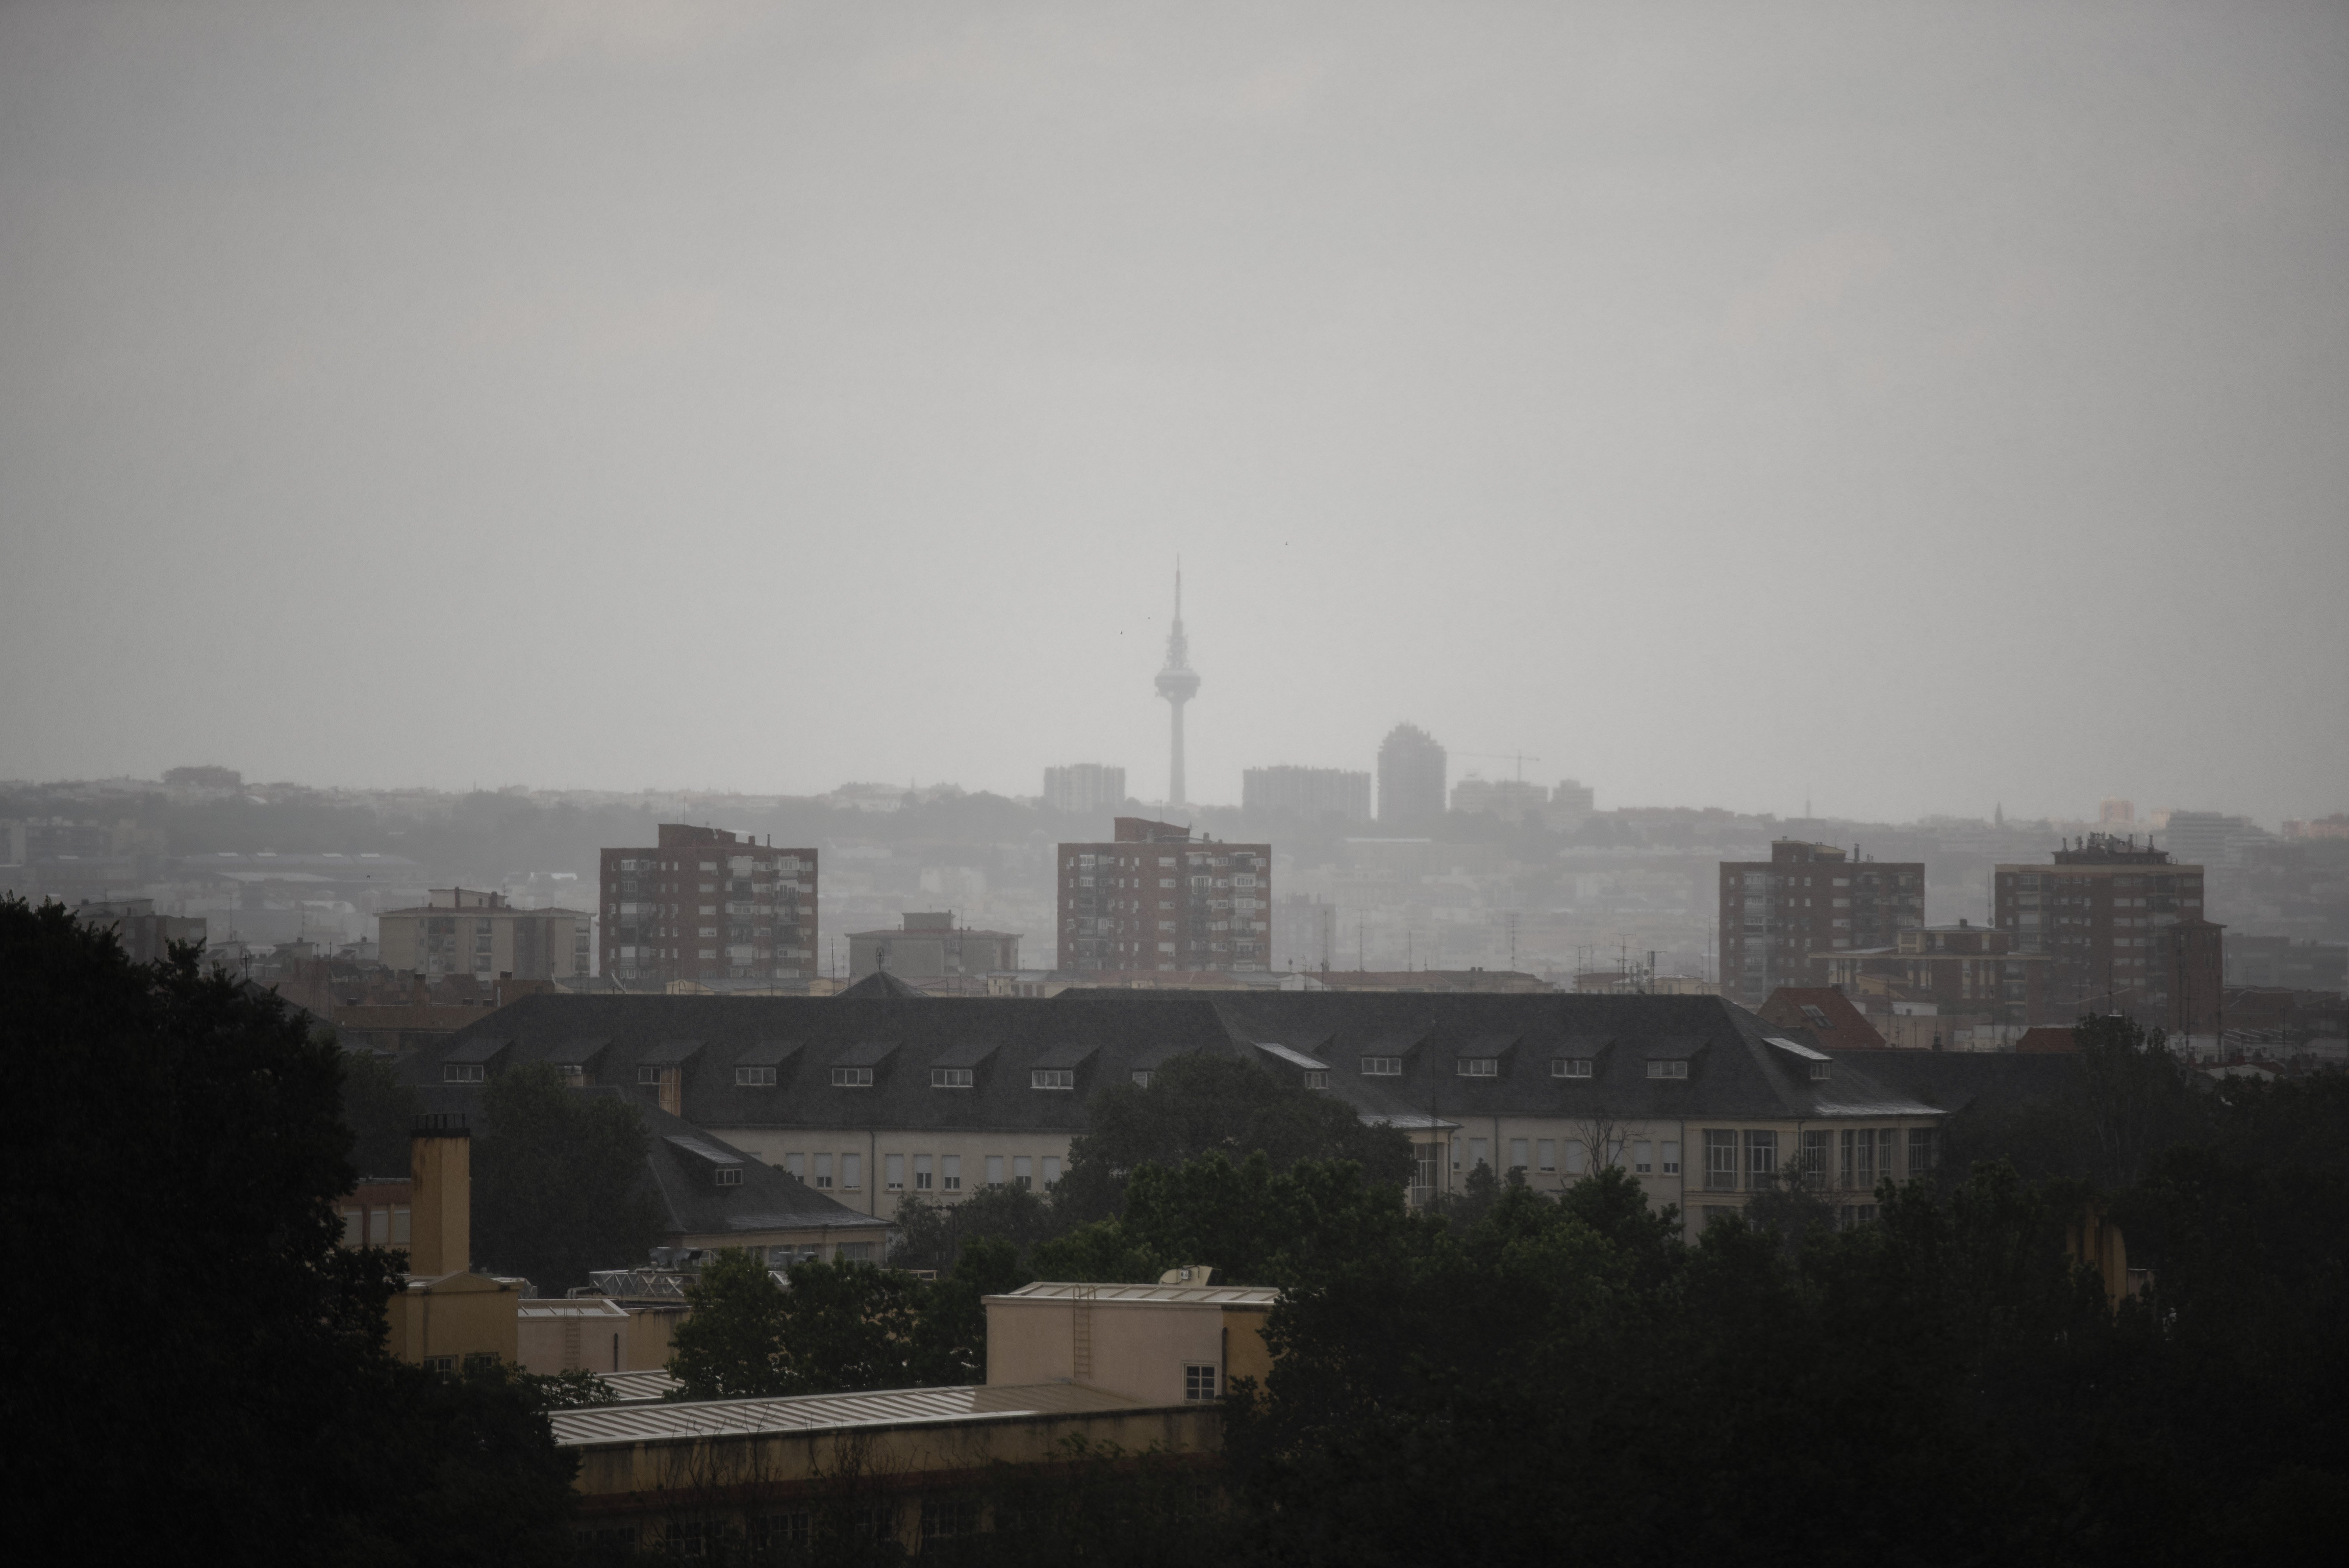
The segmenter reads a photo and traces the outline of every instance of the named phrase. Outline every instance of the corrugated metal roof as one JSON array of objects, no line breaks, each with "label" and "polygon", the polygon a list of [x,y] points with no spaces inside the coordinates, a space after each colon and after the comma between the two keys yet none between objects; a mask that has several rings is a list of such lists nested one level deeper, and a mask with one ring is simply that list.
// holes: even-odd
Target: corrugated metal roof
[{"label": "corrugated metal roof", "polygon": [[1057,1384],[933,1387],[768,1398],[630,1404],[551,1411],[548,1418],[558,1447],[585,1448],[717,1437],[969,1421],[1012,1416],[1067,1414],[1142,1408],[1139,1401],[1090,1387]]},{"label": "corrugated metal roof", "polygon": [[517,1310],[520,1318],[544,1320],[567,1319],[626,1319],[628,1314],[610,1301],[598,1298],[531,1298],[523,1302]]},{"label": "corrugated metal roof", "polygon": [[1037,1282],[1006,1295],[985,1299],[1011,1301],[1045,1299],[1061,1300],[1087,1299],[1102,1304],[1142,1304],[1270,1306],[1278,1300],[1279,1291],[1271,1287],[1224,1286],[1188,1286],[1156,1284],[1099,1284],[1077,1283]]},{"label": "corrugated metal roof", "polygon": [[671,1390],[679,1387],[678,1379],[666,1370],[647,1369],[636,1371],[614,1373],[599,1373],[595,1376],[621,1403],[638,1403],[663,1400]]}]

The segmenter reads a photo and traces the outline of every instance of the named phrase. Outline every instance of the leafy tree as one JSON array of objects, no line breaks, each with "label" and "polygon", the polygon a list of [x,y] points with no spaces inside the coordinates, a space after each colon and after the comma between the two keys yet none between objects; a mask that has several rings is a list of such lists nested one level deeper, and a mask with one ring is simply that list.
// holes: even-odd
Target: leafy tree
[{"label": "leafy tree", "polygon": [[[807,1262],[793,1266],[785,1288],[754,1253],[724,1248],[706,1265],[686,1292],[692,1310],[673,1336],[670,1370],[680,1381],[679,1398],[702,1398],[843,1391],[912,1386],[923,1379],[925,1359],[958,1377],[969,1352],[948,1333],[920,1334],[921,1315],[928,1295],[922,1282],[906,1274],[856,1263]],[[964,1278],[966,1292],[1001,1266],[1000,1253],[982,1253]]]},{"label": "leafy tree", "polygon": [[346,1052],[344,1058],[343,1113],[346,1121],[355,1132],[353,1159],[360,1175],[398,1179],[409,1176],[411,1131],[420,1105],[414,1089],[400,1080],[394,1067],[367,1052]]},{"label": "leafy tree", "polygon": [[479,1260],[492,1267],[526,1277],[547,1295],[586,1284],[590,1269],[633,1264],[658,1241],[666,1221],[644,1163],[650,1140],[635,1108],[618,1098],[583,1095],[568,1088],[553,1067],[535,1063],[502,1073],[488,1085],[482,1102],[487,1127],[473,1143],[472,1246]]},{"label": "leafy tree", "polygon": [[923,1290],[912,1338],[911,1364],[914,1381],[928,1386],[951,1386],[986,1381],[986,1318],[983,1297],[1014,1291],[1035,1277],[1011,1243],[993,1238],[978,1238],[965,1245],[951,1272]]},{"label": "leafy tree", "polygon": [[17,1430],[38,1433],[7,1471],[12,1546],[34,1558],[126,1559],[152,1553],[157,1539],[198,1540],[241,1560],[551,1562],[565,1552],[571,1467],[534,1408],[389,1360],[384,1311],[401,1262],[394,1253],[342,1248],[336,1199],[352,1185],[351,1133],[340,1118],[345,1057],[270,993],[201,970],[191,950],[153,966],[129,964],[113,935],[83,928],[61,907],[0,900],[0,1057],[29,1113],[0,1150],[0,1239],[22,1260],[74,1255],[117,1260],[100,1285],[18,1292],[11,1312],[21,1356],[0,1398]]},{"label": "leafy tree", "polygon": [[676,1398],[707,1398],[770,1396],[799,1391],[782,1360],[782,1289],[762,1259],[743,1249],[723,1249],[707,1262],[686,1290],[689,1311],[672,1336],[669,1370],[682,1385]]},{"label": "leafy tree", "polygon": [[1009,1185],[978,1190],[957,1203],[946,1204],[926,1202],[917,1194],[907,1194],[895,1216],[899,1233],[889,1261],[900,1268],[953,1271],[964,1248],[981,1237],[1004,1242],[1018,1254],[1068,1230],[1071,1222],[1066,1210],[1047,1196]]},{"label": "leafy tree", "polygon": [[1054,1195],[1055,1207],[1075,1221],[1105,1219],[1122,1212],[1127,1181],[1145,1163],[1173,1170],[1212,1151],[1236,1161],[1261,1152],[1276,1172],[1305,1161],[1353,1161],[1370,1182],[1403,1186],[1410,1179],[1413,1161],[1407,1135],[1391,1126],[1365,1126],[1346,1103],[1239,1060],[1195,1052],[1174,1057],[1156,1069],[1148,1087],[1114,1083],[1096,1092],[1089,1102],[1090,1130],[1072,1141],[1069,1169]]}]

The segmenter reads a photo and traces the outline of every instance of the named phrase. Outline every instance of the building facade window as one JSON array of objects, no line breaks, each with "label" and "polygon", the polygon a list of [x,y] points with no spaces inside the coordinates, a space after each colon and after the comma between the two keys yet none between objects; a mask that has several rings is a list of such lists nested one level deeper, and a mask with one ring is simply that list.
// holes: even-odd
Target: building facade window
[{"label": "building facade window", "polygon": [[1706,1161],[1704,1186],[1707,1191],[1734,1191],[1738,1184],[1738,1135],[1734,1130],[1704,1130]]},{"label": "building facade window", "polygon": [[1456,1076],[1474,1078],[1493,1078],[1497,1076],[1498,1062],[1496,1057],[1461,1057],[1456,1060]]},{"label": "building facade window", "polygon": [[1829,1132],[1825,1130],[1805,1130],[1801,1135],[1801,1180],[1806,1190],[1817,1191],[1826,1187],[1829,1176]]},{"label": "building facade window", "polygon": [[1042,1090],[1073,1090],[1076,1086],[1076,1075],[1073,1069],[1059,1068],[1040,1068],[1031,1070],[1031,1088]]},{"label": "building facade window", "polygon": [[905,1156],[894,1153],[885,1156],[885,1187],[886,1191],[898,1191],[905,1190]]},{"label": "building facade window", "polygon": [[874,1080],[874,1069],[868,1067],[835,1067],[831,1069],[831,1082],[833,1087],[860,1088],[872,1088]]},{"label": "building facade window", "polygon": [[861,1190],[862,1156],[851,1152],[842,1155],[842,1184],[844,1190]]},{"label": "building facade window", "polygon": [[1547,1173],[1554,1172],[1556,1169],[1556,1140],[1544,1139],[1537,1140],[1536,1149],[1538,1171]]},{"label": "building facade window", "polygon": [[1937,1168],[1935,1128],[1909,1128],[1908,1135],[1908,1171],[1911,1180]]},{"label": "building facade window", "polygon": [[773,1067],[738,1067],[734,1074],[737,1087],[763,1088],[774,1088],[778,1080],[778,1069]]},{"label": "building facade window", "polygon": [[820,1190],[831,1189],[833,1185],[833,1155],[827,1153],[819,1153],[814,1156],[813,1164],[815,1172],[813,1185]]},{"label": "building facade window", "polygon": [[1671,1060],[1651,1060],[1647,1065],[1647,1076],[1652,1079],[1685,1079],[1688,1076],[1689,1063],[1683,1059]]},{"label": "building facade window", "polygon": [[1402,1073],[1402,1060],[1401,1057],[1381,1056],[1365,1056],[1359,1060],[1361,1076],[1399,1077]]},{"label": "building facade window", "polygon": [[1004,1183],[1004,1156],[986,1156],[985,1161],[985,1185],[989,1188],[1000,1188]]},{"label": "building facade window", "polygon": [[1587,1079],[1593,1076],[1593,1062],[1588,1058],[1553,1058],[1551,1063],[1552,1076],[1558,1078]]},{"label": "building facade window", "polygon": [[1528,1140],[1525,1139],[1514,1139],[1509,1141],[1509,1161],[1512,1169],[1523,1170],[1530,1167]]},{"label": "building facade window", "polygon": [[959,1155],[943,1155],[940,1160],[940,1171],[941,1190],[947,1191],[958,1191],[962,1190],[961,1163]]},{"label": "building facade window", "polygon": [[1041,1158],[1040,1176],[1043,1187],[1047,1191],[1056,1188],[1061,1179],[1062,1162],[1060,1157],[1048,1157]]},{"label": "building facade window", "polygon": [[1678,1141],[1668,1140],[1661,1143],[1661,1175],[1677,1175],[1681,1173],[1681,1147]]},{"label": "building facade window", "polygon": [[923,1154],[913,1156],[914,1190],[917,1191],[927,1191],[933,1189],[934,1173],[932,1155]]},{"label": "building facade window", "polygon": [[1647,1175],[1652,1173],[1653,1143],[1647,1140],[1634,1140],[1632,1144],[1632,1171],[1635,1175]]},{"label": "building facade window", "polygon": [[1217,1398],[1218,1369],[1214,1364],[1185,1364],[1185,1401],[1189,1402],[1211,1401]]},{"label": "building facade window", "polygon": [[1754,1191],[1765,1190],[1775,1184],[1778,1165],[1778,1134],[1774,1130],[1750,1130],[1745,1134],[1749,1186]]},{"label": "building facade window", "polygon": [[935,1088],[969,1088],[975,1087],[975,1069],[965,1068],[934,1068],[931,1071],[931,1086]]}]

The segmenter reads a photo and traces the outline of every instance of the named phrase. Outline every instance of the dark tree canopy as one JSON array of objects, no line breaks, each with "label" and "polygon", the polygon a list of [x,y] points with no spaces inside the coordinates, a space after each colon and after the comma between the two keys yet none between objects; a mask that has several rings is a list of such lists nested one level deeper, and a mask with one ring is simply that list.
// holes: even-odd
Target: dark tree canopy
[{"label": "dark tree canopy", "polygon": [[584,1095],[568,1088],[553,1067],[533,1064],[507,1070],[490,1082],[483,1098],[484,1127],[472,1150],[472,1247],[477,1261],[496,1270],[529,1278],[546,1295],[585,1284],[591,1269],[635,1266],[660,1239],[665,1215],[646,1168],[649,1138],[635,1108],[616,1097]]},{"label": "dark tree canopy", "polygon": [[670,1367],[687,1398],[730,1398],[977,1383],[985,1381],[984,1295],[1014,1289],[1029,1280],[1012,1246],[981,1239],[968,1246],[952,1274],[934,1281],[860,1263],[801,1263],[791,1269],[786,1288],[757,1254],[738,1249],[722,1250],[687,1289],[692,1313],[676,1330]]},{"label": "dark tree canopy", "polygon": [[129,964],[113,935],[78,926],[63,908],[0,900],[0,1053],[25,1112],[0,1150],[6,1255],[34,1263],[101,1260],[11,1297],[16,1361],[0,1396],[13,1430],[27,1436],[7,1470],[11,1544],[30,1559],[135,1560],[181,1540],[247,1561],[543,1562],[562,1559],[570,1468],[529,1398],[440,1382],[386,1356],[384,1305],[395,1285],[398,1254],[341,1247],[336,1198],[350,1190],[352,1134],[341,1119],[344,1056],[270,994],[201,970],[191,951],[150,967]]},{"label": "dark tree canopy", "polygon": [[1261,1152],[1276,1172],[1303,1161],[1351,1161],[1361,1167],[1367,1181],[1403,1186],[1411,1178],[1412,1156],[1407,1136],[1392,1127],[1365,1125],[1344,1101],[1237,1059],[1186,1053],[1158,1067],[1148,1087],[1114,1083],[1094,1093],[1089,1103],[1090,1130],[1071,1144],[1070,1167],[1055,1195],[1055,1204],[1072,1221],[1106,1219],[1123,1211],[1126,1182],[1145,1163],[1174,1169],[1212,1151],[1237,1161]]}]

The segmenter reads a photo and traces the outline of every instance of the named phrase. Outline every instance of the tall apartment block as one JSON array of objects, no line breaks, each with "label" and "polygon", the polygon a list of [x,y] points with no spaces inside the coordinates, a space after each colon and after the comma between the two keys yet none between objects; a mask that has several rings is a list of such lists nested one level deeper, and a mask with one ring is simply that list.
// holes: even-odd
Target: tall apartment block
[{"label": "tall apartment block", "polygon": [[1262,970],[1270,967],[1271,851],[1269,844],[1241,844],[1194,839],[1187,828],[1135,818],[1116,818],[1113,842],[1060,844],[1058,859],[1060,968],[1077,971],[1189,970]]},{"label": "tall apartment block", "polygon": [[2185,1033],[2211,1033],[2220,1024],[2223,927],[2204,919],[2204,869],[2172,861],[2168,853],[2099,832],[2055,851],[2051,865],[1999,864],[1994,871],[1992,923],[2012,935],[2016,952],[2048,955],[2050,1004],[2064,1017],[2110,1010],[2127,1013],[2147,1025]]},{"label": "tall apartment block", "polygon": [[1044,769],[1042,800],[1048,810],[1071,814],[1113,812],[1122,808],[1127,797],[1125,769],[1122,767],[1086,763]]},{"label": "tall apartment block", "polygon": [[470,975],[481,980],[580,977],[592,974],[591,950],[594,918],[586,912],[559,908],[516,909],[500,892],[450,888],[429,890],[429,904],[385,912],[379,916],[379,955],[387,967],[422,975]]},{"label": "tall apartment block", "polygon": [[1442,818],[1446,805],[1447,753],[1432,736],[1413,724],[1399,724],[1384,739],[1378,754],[1378,820],[1386,823],[1413,823]]},{"label": "tall apartment block", "polygon": [[602,961],[605,976],[637,983],[695,979],[806,979],[816,974],[818,861],[815,849],[763,846],[727,830],[679,824],[659,824],[657,847],[605,849],[601,851]]},{"label": "tall apartment block", "polygon": [[1777,986],[1822,985],[1826,959],[1837,951],[1897,947],[1901,931],[1923,929],[1923,863],[1855,861],[1841,848],[1791,840],[1774,841],[1770,861],[1721,863],[1719,900],[1721,973],[1724,994],[1748,1006],[1759,1006]]},{"label": "tall apartment block", "polygon": [[1350,822],[1368,821],[1371,814],[1371,779],[1369,772],[1290,766],[1246,769],[1243,773],[1243,810],[1251,814],[1288,814],[1312,820],[1332,813]]}]

